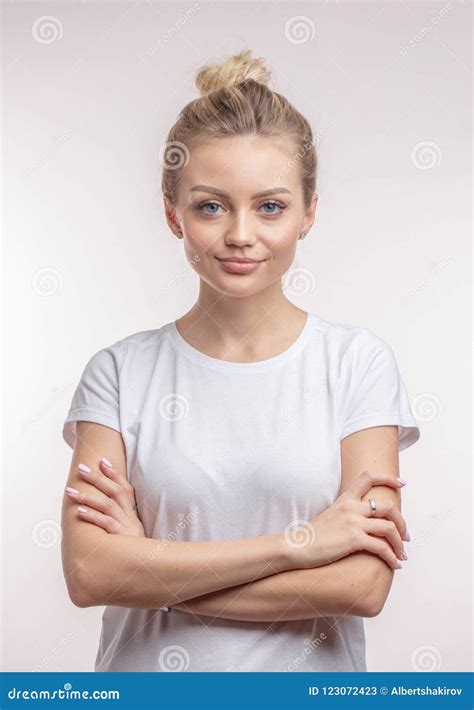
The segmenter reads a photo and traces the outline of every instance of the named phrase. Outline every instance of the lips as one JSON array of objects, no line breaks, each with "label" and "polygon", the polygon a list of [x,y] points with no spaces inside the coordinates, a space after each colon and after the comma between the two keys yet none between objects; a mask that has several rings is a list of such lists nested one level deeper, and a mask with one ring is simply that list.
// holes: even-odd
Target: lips
[{"label": "lips", "polygon": [[233,257],[222,259],[215,257],[225,271],[229,273],[240,274],[246,274],[255,271],[263,261],[237,257]]},{"label": "lips", "polygon": [[229,262],[242,263],[258,263],[261,261],[247,258],[235,257],[223,258],[215,257],[221,261]]}]

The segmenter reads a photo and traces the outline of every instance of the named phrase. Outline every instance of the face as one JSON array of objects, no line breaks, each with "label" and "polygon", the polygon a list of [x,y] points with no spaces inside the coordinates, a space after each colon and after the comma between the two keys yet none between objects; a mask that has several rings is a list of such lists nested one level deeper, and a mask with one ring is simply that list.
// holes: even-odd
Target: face
[{"label": "face", "polygon": [[[238,136],[207,141],[190,150],[190,158],[182,173],[177,202],[173,208],[165,202],[168,223],[175,233],[181,230],[187,259],[202,279],[220,293],[238,296],[247,296],[258,292],[279,281],[292,264],[300,234],[309,230],[314,220],[317,196],[313,195],[311,206],[307,210],[304,205],[299,162],[295,160],[296,148],[291,144],[268,137],[252,136]],[[253,260],[245,263],[230,260]]]}]

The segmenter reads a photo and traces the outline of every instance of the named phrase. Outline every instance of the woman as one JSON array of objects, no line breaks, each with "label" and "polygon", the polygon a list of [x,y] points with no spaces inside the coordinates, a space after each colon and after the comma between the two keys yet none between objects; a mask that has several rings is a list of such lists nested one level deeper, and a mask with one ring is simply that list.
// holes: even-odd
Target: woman
[{"label": "woman", "polygon": [[74,450],[63,509],[63,564],[69,595],[77,606],[106,605],[95,671],[366,671],[363,618],[380,613],[409,536],[400,508],[398,453],[420,437],[391,347],[368,329],[330,322],[296,307],[283,293],[282,278],[292,264],[298,240],[307,235],[316,216],[316,158],[310,125],[284,98],[267,87],[270,76],[263,62],[246,51],[216,66],[202,67],[195,82],[202,96],[184,107],[169,135],[163,160],[164,207],[170,229],[183,243],[187,258],[199,277],[199,296],[193,307],[179,319],[155,329],[134,333],[95,353],[85,367],[65,422],[62,436]]}]

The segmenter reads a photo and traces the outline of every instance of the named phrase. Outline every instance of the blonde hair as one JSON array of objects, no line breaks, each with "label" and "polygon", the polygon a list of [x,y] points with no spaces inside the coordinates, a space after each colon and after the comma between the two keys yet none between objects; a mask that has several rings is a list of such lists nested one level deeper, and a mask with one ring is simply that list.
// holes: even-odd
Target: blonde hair
[{"label": "blonde hair", "polygon": [[162,154],[162,191],[172,205],[176,205],[178,187],[182,171],[188,160],[192,146],[201,141],[239,135],[251,135],[268,136],[291,141],[296,151],[289,162],[295,161],[300,163],[305,208],[309,207],[316,184],[317,159],[312,130],[304,116],[294,108],[286,98],[268,87],[271,75],[263,59],[252,58],[250,49],[228,58],[222,63],[203,66],[197,72],[195,81],[200,97],[188,103],[181,111],[176,122],[169,132]]}]

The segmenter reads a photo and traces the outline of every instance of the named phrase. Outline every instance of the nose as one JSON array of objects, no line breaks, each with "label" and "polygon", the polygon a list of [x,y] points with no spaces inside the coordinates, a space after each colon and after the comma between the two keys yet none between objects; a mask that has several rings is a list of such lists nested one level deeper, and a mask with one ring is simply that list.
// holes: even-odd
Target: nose
[{"label": "nose", "polygon": [[244,210],[236,212],[233,216],[232,220],[226,231],[225,239],[226,245],[235,245],[241,247],[245,245],[253,245],[255,242],[255,237],[253,228],[251,215],[248,215]]}]

